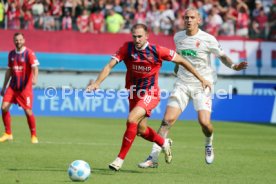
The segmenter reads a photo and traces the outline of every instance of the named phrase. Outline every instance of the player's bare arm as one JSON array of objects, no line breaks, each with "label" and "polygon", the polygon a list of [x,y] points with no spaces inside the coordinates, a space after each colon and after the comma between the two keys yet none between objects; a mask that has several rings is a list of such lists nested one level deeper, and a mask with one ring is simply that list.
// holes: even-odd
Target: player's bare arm
[{"label": "player's bare arm", "polygon": [[184,67],[190,72],[200,81],[201,81],[202,85],[204,89],[208,87],[210,90],[211,88],[211,83],[203,78],[195,69],[189,62],[179,55],[177,53],[173,61],[174,62],[177,64],[182,65]]},{"label": "player's bare arm", "polygon": [[86,91],[91,92],[91,91],[99,89],[100,84],[104,81],[109,74],[112,69],[117,63],[116,59],[114,58],[112,58],[109,63],[105,66],[98,76],[95,82],[92,80],[90,80],[90,82],[87,87],[86,90]]},{"label": "player's bare arm", "polygon": [[4,81],[1,92],[1,96],[5,96],[4,95],[6,88],[7,85],[9,80],[10,80],[11,74],[11,70],[9,67],[6,71]]},{"label": "player's bare arm", "polygon": [[38,77],[38,73],[39,71],[37,66],[33,66],[32,69],[33,75],[32,84],[35,85],[36,85]]},{"label": "player's bare arm", "polygon": [[248,65],[248,62],[244,61],[239,63],[240,64],[234,64],[230,58],[228,56],[224,55],[225,56],[221,56],[220,59],[224,65],[226,65],[228,67],[233,69],[234,70],[238,71],[246,69]]}]

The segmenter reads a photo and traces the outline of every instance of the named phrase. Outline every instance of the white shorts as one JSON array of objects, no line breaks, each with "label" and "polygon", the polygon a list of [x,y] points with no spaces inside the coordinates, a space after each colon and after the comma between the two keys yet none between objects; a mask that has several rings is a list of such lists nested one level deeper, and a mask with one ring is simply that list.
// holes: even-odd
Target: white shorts
[{"label": "white shorts", "polygon": [[212,111],[212,95],[209,89],[210,88],[203,90],[201,83],[191,84],[185,84],[178,82],[174,83],[174,87],[173,91],[172,91],[168,101],[167,106],[170,106],[180,108],[183,112],[188,104],[190,99],[194,100],[193,101],[194,109],[197,111],[202,110],[206,110],[210,112]]}]

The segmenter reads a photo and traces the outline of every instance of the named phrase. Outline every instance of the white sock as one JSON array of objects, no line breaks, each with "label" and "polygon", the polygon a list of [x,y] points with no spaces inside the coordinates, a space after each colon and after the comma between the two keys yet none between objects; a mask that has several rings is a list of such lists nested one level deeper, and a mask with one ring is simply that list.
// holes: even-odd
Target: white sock
[{"label": "white sock", "polygon": [[213,134],[209,137],[205,137],[205,145],[208,146],[212,146],[213,142]]},{"label": "white sock", "polygon": [[117,157],[116,160],[118,163],[122,165],[124,161],[124,160],[119,157]]},{"label": "white sock", "polygon": [[151,153],[150,152],[150,157],[151,155],[152,159],[154,162],[158,162],[158,157],[162,149],[160,146],[155,143],[154,142]]}]

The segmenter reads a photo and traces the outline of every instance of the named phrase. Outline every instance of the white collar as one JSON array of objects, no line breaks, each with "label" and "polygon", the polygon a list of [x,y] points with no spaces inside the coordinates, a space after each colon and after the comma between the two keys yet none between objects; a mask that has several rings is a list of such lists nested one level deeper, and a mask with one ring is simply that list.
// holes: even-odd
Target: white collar
[{"label": "white collar", "polygon": [[147,41],[142,48],[138,49],[137,47],[135,47],[137,51],[138,50],[140,51],[145,49],[149,44],[149,42]]},{"label": "white collar", "polygon": [[24,46],[21,51],[18,51],[16,48],[15,51],[18,55],[19,54],[23,53],[26,49],[26,47]]}]

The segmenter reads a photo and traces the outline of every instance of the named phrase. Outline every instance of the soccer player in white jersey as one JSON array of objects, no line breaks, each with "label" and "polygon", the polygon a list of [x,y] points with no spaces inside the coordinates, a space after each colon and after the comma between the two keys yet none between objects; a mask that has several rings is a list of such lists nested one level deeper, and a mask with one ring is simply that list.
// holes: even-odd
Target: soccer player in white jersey
[{"label": "soccer player in white jersey", "polygon": [[[201,83],[191,74],[187,70],[180,65],[176,70],[178,78],[174,85],[174,88],[172,92],[167,105],[165,114],[158,132],[162,137],[167,137],[169,130],[173,125],[181,114],[185,109],[190,99],[193,100],[194,107],[198,114],[198,121],[201,126],[203,134],[205,135],[205,160],[207,164],[211,164],[214,160],[213,141],[213,127],[211,123],[211,115],[212,99],[209,91],[202,90]],[[212,83],[212,88],[216,81],[217,77],[215,71],[211,68],[210,55],[212,53],[221,60],[223,64],[232,69],[237,71],[242,70],[247,68],[248,63],[244,61],[238,64],[234,64],[230,58],[226,56],[215,37],[199,29],[199,25],[201,21],[198,9],[190,8],[185,11],[185,24],[186,30],[175,33],[174,40],[176,46],[177,52],[190,62],[203,77]],[[158,145],[154,144],[152,148],[152,151],[146,160],[138,164],[138,167],[143,168],[156,168],[158,165],[158,156],[161,150],[161,149]],[[171,160],[166,160],[167,164],[171,162]]]}]

